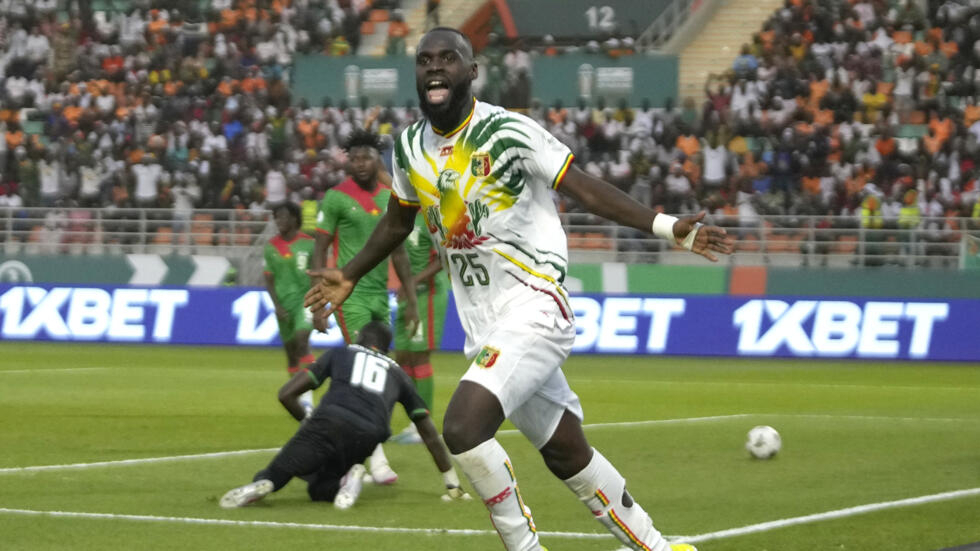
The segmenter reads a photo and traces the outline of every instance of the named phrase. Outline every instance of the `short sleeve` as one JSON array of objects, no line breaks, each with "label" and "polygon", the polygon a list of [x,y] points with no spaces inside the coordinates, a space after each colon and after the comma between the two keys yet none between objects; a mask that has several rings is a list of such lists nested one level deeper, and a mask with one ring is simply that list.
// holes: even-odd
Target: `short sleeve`
[{"label": "short sleeve", "polygon": [[328,190],[321,201],[317,217],[317,222],[316,227],[318,232],[335,235],[339,220],[337,204],[338,196],[339,192],[332,190]]},{"label": "short sleeve", "polygon": [[392,154],[392,192],[403,206],[419,206],[420,202],[416,191],[412,185],[410,179],[408,172],[410,169],[404,149],[402,139],[399,138],[395,143]]},{"label": "short sleeve", "polygon": [[345,349],[335,349],[333,350],[328,350],[324,353],[308,368],[307,373],[314,384],[315,388],[319,388],[331,375],[333,365],[340,350],[347,350]]},{"label": "short sleeve", "polygon": [[534,180],[547,182],[552,189],[556,189],[562,181],[574,158],[570,149],[549,133],[537,123],[526,117],[522,117],[523,124],[521,130],[525,132],[530,139],[530,145],[535,155],[528,156],[524,162],[524,167]]}]

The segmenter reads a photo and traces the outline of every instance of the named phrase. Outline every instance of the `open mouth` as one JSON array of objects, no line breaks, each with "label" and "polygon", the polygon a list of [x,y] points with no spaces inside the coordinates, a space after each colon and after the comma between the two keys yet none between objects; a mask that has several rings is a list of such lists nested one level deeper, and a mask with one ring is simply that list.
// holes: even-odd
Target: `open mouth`
[{"label": "open mouth", "polygon": [[425,92],[427,101],[431,104],[441,104],[447,101],[449,94],[449,86],[446,80],[439,78],[434,78],[427,81],[425,85]]}]

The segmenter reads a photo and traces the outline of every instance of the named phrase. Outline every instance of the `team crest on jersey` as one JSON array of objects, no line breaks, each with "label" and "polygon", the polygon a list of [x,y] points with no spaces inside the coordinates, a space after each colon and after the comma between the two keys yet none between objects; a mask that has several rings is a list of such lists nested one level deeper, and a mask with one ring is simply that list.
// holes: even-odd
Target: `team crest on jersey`
[{"label": "team crest on jersey", "polygon": [[499,350],[488,346],[484,346],[476,357],[475,362],[481,369],[488,369],[493,367],[499,356],[500,352]]},{"label": "team crest on jersey", "polygon": [[491,170],[491,165],[489,153],[482,153],[478,152],[473,154],[471,157],[471,172],[474,177],[485,177],[489,175]]},{"label": "team crest on jersey", "polygon": [[470,201],[465,200],[460,191],[459,186],[461,174],[451,169],[446,169],[440,173],[436,184],[439,194],[439,205],[431,205],[425,209],[424,215],[431,233],[438,232],[442,246],[448,249],[471,249],[489,239],[482,234],[483,223],[489,215],[489,208],[478,199]]}]

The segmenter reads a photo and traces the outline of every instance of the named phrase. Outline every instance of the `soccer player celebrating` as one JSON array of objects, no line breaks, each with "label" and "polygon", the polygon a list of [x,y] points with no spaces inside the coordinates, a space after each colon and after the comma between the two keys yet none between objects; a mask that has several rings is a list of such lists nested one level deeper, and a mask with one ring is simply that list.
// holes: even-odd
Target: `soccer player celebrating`
[{"label": "soccer player celebrating", "polygon": [[[360,328],[358,344],[328,351],[309,368],[295,374],[279,391],[279,398],[284,407],[298,420],[303,421],[296,433],[282,448],[270,464],[255,475],[252,483],[230,490],[218,502],[224,508],[242,507],[282,488],[294,477],[301,477],[308,482],[308,494],[313,501],[333,501],[336,508],[347,509],[355,503],[360,493],[364,469],[361,464],[377,445],[389,436],[390,415],[397,400],[418,428],[419,433],[443,477],[447,492],[442,500],[470,499],[459,487],[459,481],[424,403],[407,375],[386,355],[392,334],[384,323],[373,321]],[[311,417],[307,418],[297,397],[320,386],[328,377],[332,383]]]},{"label": "soccer player celebrating", "polygon": [[323,270],[305,300],[314,310],[329,304],[332,311],[342,304],[360,279],[411,233],[417,208],[421,208],[430,231],[440,243],[466,337],[465,354],[474,360],[448,403],[443,429],[444,442],[490,511],[491,519],[508,551],[542,550],[529,508],[522,499],[508,455],[494,436],[506,417],[538,448],[547,467],[586,505],[595,518],[631,549],[659,551],[693,549],[689,545],[669,544],[629,493],[624,476],[586,440],[581,424],[582,408],[560,368],[575,340],[574,319],[563,282],[567,267],[567,242],[551,197],[552,188],[571,197],[591,212],[637,230],[650,232],[714,261],[717,253],[731,253],[732,239],[720,228],[699,224],[705,213],[680,219],[654,212],[607,183],[575,168],[571,151],[529,118],[473,99],[471,85],[478,72],[469,41],[455,29],[435,28],[423,36],[416,51],[416,86],[425,118],[404,130],[395,144],[393,195],[387,211],[362,251],[340,270]]},{"label": "soccer player celebrating", "polygon": [[[337,266],[344,266],[364,245],[384,213],[391,194],[390,188],[379,182],[382,174],[378,135],[359,128],[350,134],[346,144],[349,160],[349,178],[326,193],[321,203],[317,219],[317,234],[313,262],[314,267],[323,268],[326,264],[328,246],[333,242]],[[359,330],[371,321],[379,321],[387,325],[390,323],[387,264],[379,261],[372,269],[363,275],[344,307],[336,310],[336,318],[347,344],[357,342]],[[393,484],[397,479],[397,474],[391,469],[382,447],[378,445],[370,461],[371,476],[377,484]],[[400,246],[390,251],[397,275],[402,282],[411,281],[411,272],[404,248]],[[413,285],[403,285],[406,299],[403,314],[413,330],[418,322],[417,301]],[[314,326],[322,332],[326,327],[326,317],[323,311],[314,316]]]},{"label": "soccer player celebrating", "polygon": [[[395,359],[414,381],[417,389],[431,411],[433,407],[434,389],[433,372],[430,355],[432,350],[437,349],[441,340],[448,299],[448,279],[436,275],[442,268],[436,244],[432,240],[424,219],[420,212],[416,217],[413,230],[404,243],[413,274],[411,284],[415,287],[419,308],[419,322],[414,332],[409,332],[409,322],[403,314],[406,307],[403,293],[399,293],[399,305],[395,325]],[[392,439],[403,444],[421,443],[421,439],[412,423]]]},{"label": "soccer player celebrating", "polygon": [[[314,245],[314,238],[300,231],[302,221],[300,208],[290,202],[275,207],[272,214],[279,233],[267,243],[264,250],[265,278],[266,288],[274,305],[280,336],[287,358],[287,370],[291,375],[299,371],[302,365],[311,363],[315,360],[309,349],[309,339],[312,328],[312,315],[303,306],[303,296],[309,288],[310,282],[306,271],[309,267]],[[313,411],[313,396],[312,391],[301,396],[300,401],[307,413]]]}]

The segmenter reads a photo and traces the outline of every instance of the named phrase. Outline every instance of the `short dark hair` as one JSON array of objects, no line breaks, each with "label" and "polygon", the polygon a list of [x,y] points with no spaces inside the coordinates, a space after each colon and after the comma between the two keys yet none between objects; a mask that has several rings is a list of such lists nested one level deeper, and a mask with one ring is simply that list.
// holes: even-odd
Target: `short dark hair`
[{"label": "short dark hair", "polygon": [[279,210],[286,210],[291,217],[295,219],[297,227],[302,227],[302,212],[299,206],[291,202],[287,202],[276,206],[272,212],[274,217]]},{"label": "short dark hair", "polygon": [[352,148],[359,147],[369,147],[374,149],[379,152],[381,151],[381,145],[379,136],[375,133],[364,129],[357,129],[352,131],[345,142],[344,149],[349,152]]},{"label": "short dark hair", "polygon": [[389,327],[381,321],[373,320],[361,328],[358,338],[357,343],[363,346],[377,349],[383,353],[387,353],[389,349],[392,337]]}]

